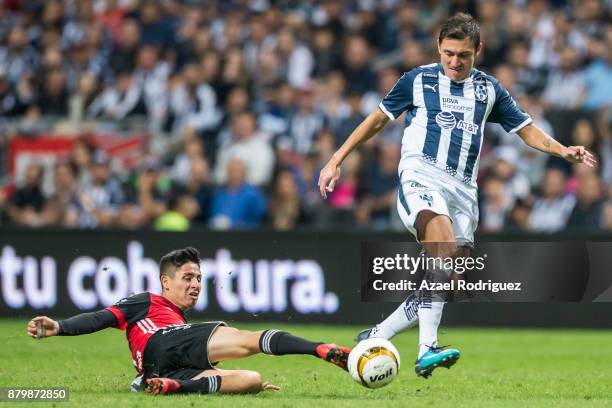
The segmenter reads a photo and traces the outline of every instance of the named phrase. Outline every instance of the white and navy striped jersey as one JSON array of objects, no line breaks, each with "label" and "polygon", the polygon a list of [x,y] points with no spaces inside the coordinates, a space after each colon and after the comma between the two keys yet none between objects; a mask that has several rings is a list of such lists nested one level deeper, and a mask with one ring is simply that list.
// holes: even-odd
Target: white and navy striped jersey
[{"label": "white and navy striped jersey", "polygon": [[437,63],[415,68],[403,74],[391,90],[382,100],[379,107],[392,121],[407,110],[402,146],[402,154],[399,167],[399,173],[410,167],[410,162],[416,158],[435,166],[471,186],[475,187],[484,127],[487,121],[501,124],[507,132],[515,132],[532,122],[530,116],[523,111],[495,78],[473,68],[469,77],[460,82],[454,81],[445,76],[441,64]]}]

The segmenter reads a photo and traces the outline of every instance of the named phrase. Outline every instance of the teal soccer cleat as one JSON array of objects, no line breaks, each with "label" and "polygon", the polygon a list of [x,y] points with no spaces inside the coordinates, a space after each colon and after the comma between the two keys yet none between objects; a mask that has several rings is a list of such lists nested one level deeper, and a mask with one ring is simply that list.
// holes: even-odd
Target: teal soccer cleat
[{"label": "teal soccer cleat", "polygon": [[455,364],[460,357],[460,352],[456,349],[445,349],[446,345],[441,347],[432,347],[415,362],[415,371],[417,375],[427,379],[430,376],[435,368],[440,367],[444,367],[449,368]]}]

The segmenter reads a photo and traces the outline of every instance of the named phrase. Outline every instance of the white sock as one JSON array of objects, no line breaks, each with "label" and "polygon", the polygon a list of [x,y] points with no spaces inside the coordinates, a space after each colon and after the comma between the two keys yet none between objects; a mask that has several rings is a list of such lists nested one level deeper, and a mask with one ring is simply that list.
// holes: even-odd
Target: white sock
[{"label": "white sock", "polygon": [[382,322],[375,327],[371,333],[371,337],[382,338],[389,340],[397,334],[415,325],[419,321],[418,310],[418,297],[414,292],[390,315]]},{"label": "white sock", "polygon": [[[438,343],[438,331],[446,298],[446,293],[441,291],[429,291],[425,290],[420,292],[420,300],[418,312],[419,320],[419,344],[418,359],[432,347],[436,347]],[[423,279],[429,282],[447,282],[451,272],[443,268],[439,269],[434,266],[426,272]]]},{"label": "white sock", "polygon": [[439,298],[434,301],[430,301],[424,300],[418,309],[419,325],[419,349],[418,358],[419,358],[432,347],[437,346],[437,340],[438,328],[440,324],[444,303]]}]

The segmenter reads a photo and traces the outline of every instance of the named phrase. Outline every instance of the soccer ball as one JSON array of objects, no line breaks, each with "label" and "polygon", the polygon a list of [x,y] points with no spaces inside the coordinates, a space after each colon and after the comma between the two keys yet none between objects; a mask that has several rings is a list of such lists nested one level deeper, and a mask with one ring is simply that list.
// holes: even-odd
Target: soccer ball
[{"label": "soccer ball", "polygon": [[348,359],[348,370],[353,379],[357,382],[368,388],[376,389],[384,386],[392,382],[397,375],[400,367],[400,356],[397,350],[392,343],[387,340],[378,338],[370,338],[362,341],[355,346],[350,353]]}]

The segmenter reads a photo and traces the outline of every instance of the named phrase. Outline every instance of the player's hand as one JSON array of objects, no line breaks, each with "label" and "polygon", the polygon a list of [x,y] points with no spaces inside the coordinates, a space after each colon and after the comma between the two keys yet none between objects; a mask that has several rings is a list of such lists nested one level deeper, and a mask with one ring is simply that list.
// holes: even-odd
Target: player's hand
[{"label": "player's hand", "polygon": [[266,382],[263,382],[261,387],[261,391],[269,391],[278,392],[280,389],[280,387]]},{"label": "player's hand", "polygon": [[29,336],[36,339],[40,339],[57,335],[59,332],[59,326],[58,322],[46,316],[37,316],[28,323],[27,332]]},{"label": "player's hand", "polygon": [[330,160],[324,167],[321,171],[319,179],[318,184],[320,191],[321,196],[325,199],[327,198],[327,192],[333,192],[337,181],[339,178],[341,173],[340,166],[334,162]]},{"label": "player's hand", "polygon": [[597,163],[593,155],[582,146],[569,146],[564,149],[563,154],[563,158],[573,163],[581,163],[585,164],[590,167],[596,167]]}]

